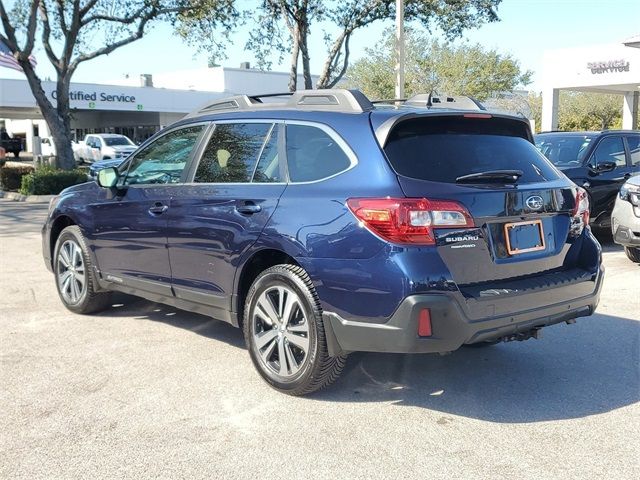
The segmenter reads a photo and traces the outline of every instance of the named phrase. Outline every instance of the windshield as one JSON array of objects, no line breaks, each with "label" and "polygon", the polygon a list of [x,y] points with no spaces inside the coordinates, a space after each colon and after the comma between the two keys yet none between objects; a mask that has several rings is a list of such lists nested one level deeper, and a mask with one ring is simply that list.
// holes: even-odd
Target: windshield
[{"label": "windshield", "polygon": [[[391,133],[384,150],[395,171],[401,175],[422,180],[453,183],[465,176],[500,170],[511,171],[518,170],[517,184],[557,180],[561,175],[536,149],[532,143],[525,138],[526,132],[520,122],[498,119],[485,119],[447,118],[440,117],[433,119],[408,120],[399,124]],[[503,175],[490,178],[486,175],[477,179],[478,183],[495,183],[514,182]],[[475,183],[470,178],[464,183]]]},{"label": "windshield", "polygon": [[581,165],[590,144],[594,137],[589,135],[555,135],[539,135],[535,137],[536,146],[552,163],[558,167],[569,167]]},{"label": "windshield", "polygon": [[131,140],[127,137],[123,136],[120,136],[116,137],[103,137],[103,140],[107,146],[135,146]]}]

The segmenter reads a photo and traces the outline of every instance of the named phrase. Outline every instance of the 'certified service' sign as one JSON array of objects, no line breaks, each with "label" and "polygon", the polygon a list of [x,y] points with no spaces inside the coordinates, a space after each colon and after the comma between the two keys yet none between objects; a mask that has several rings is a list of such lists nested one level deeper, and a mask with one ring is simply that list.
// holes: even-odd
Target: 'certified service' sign
[{"label": "'certified service' sign", "polygon": [[593,74],[599,74],[615,72],[628,72],[630,67],[629,62],[623,59],[618,60],[600,61],[587,63],[587,67],[591,72]]}]

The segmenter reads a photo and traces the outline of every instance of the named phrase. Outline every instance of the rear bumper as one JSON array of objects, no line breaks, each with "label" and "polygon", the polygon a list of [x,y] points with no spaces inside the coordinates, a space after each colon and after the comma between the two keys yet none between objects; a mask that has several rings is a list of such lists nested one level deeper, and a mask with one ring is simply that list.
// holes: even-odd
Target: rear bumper
[{"label": "rear bumper", "polygon": [[[406,298],[387,322],[383,323],[346,320],[335,313],[325,312],[323,316],[331,354],[337,354],[358,351],[408,353],[423,353],[450,352],[466,344],[497,340],[503,337],[593,314],[598,303],[604,275],[602,266],[588,281],[553,289],[531,293],[504,299],[486,299],[488,303],[511,303],[511,313],[476,319],[469,318],[461,300],[454,294],[435,294],[413,295]],[[430,309],[433,335],[429,337],[417,336],[419,312],[424,308]],[[542,301],[534,308],[522,309],[522,305],[531,305],[530,299],[552,298],[554,303],[546,304]],[[504,304],[498,310],[505,311]]]}]

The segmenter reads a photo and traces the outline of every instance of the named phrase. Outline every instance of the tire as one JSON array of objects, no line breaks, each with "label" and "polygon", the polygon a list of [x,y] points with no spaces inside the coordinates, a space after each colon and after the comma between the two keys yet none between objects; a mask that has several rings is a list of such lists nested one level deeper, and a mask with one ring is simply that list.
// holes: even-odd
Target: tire
[{"label": "tire", "polygon": [[[299,266],[285,264],[273,266],[261,273],[252,284],[245,302],[243,328],[246,343],[254,365],[264,380],[275,389],[291,395],[304,395],[328,386],[338,378],[346,362],[346,356],[329,357],[320,304],[314,287],[306,271]],[[284,363],[279,362],[281,354],[284,358]],[[287,319],[284,323],[282,319],[286,314]]]},{"label": "tire", "polygon": [[87,245],[79,227],[74,225],[65,228],[59,236],[54,250],[53,263],[56,285],[59,296],[66,308],[75,313],[86,314],[93,313],[105,309],[110,303],[110,292],[96,292],[97,283],[94,276],[94,270]]},{"label": "tire", "polygon": [[634,247],[627,247],[625,246],[624,248],[626,255],[631,261],[636,263],[640,263],[640,248]]}]

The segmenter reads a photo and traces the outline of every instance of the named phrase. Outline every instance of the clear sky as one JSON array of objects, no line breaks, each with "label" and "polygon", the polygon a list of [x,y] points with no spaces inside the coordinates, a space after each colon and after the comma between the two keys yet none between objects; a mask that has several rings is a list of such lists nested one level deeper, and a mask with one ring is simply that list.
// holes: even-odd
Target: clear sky
[{"label": "clear sky", "polygon": [[[483,26],[479,29],[466,31],[462,38],[511,54],[520,61],[523,68],[534,71],[533,83],[527,88],[539,90],[543,51],[548,49],[583,46],[602,43],[616,43],[640,33],[640,0],[503,0],[498,10],[501,21]],[[141,40],[120,49],[109,55],[83,64],[76,73],[73,80],[81,82],[104,83],[123,78],[127,74],[137,77],[141,73],[155,73],[203,67],[207,65],[207,55],[194,53],[194,49],[181,41],[168,25],[158,25]],[[360,31],[353,38],[351,44],[352,60],[362,56],[365,48],[375,44],[385,27],[393,25],[392,21],[378,23]],[[245,33],[241,32],[233,36],[233,44],[228,51],[228,59],[218,62],[225,66],[238,67],[243,60],[255,63],[252,54],[244,50]],[[319,73],[323,63],[325,50],[321,28],[315,27],[311,41],[312,73]],[[38,72],[42,78],[49,77],[54,78],[54,69],[48,64],[44,51],[40,49],[35,52],[38,60]],[[0,72],[0,78],[21,78],[21,73],[2,68]],[[274,65],[273,69],[287,71],[289,59],[285,58],[282,65]],[[240,0],[244,3],[255,3],[250,0]]]}]

